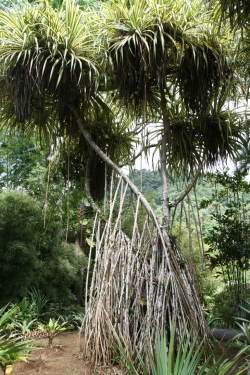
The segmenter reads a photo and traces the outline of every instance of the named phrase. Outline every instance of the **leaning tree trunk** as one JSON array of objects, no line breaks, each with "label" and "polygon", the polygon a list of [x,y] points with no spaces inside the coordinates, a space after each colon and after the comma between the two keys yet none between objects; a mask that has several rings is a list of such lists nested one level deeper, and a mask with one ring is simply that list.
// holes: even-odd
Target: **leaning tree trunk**
[{"label": "leaning tree trunk", "polygon": [[[117,355],[114,331],[123,338],[130,356],[134,358],[136,354],[136,346],[143,358],[148,361],[146,341],[153,349],[157,334],[164,329],[169,334],[172,324],[175,324],[175,344],[178,345],[185,326],[195,338],[199,332],[206,339],[207,335],[206,326],[192,276],[189,271],[187,263],[179,249],[170,238],[165,228],[161,226],[149,204],[145,198],[122,170],[107,157],[93,141],[84,126],[77,110],[72,108],[79,127],[86,140],[97,153],[117,175],[111,184],[109,195],[109,217],[105,221],[95,205],[97,212],[92,234],[94,247],[90,249],[89,262],[88,288],[85,295],[85,316],[82,326],[82,346],[84,354],[90,358],[94,364],[103,363],[109,364]],[[133,222],[130,228],[130,236],[126,235],[124,231],[128,208],[132,210]]]}]

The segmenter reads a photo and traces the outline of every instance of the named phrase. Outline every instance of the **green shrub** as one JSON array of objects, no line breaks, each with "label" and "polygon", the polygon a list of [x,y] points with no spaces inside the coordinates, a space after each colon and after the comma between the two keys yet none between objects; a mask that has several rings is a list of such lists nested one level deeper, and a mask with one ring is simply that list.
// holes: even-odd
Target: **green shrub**
[{"label": "green shrub", "polygon": [[82,269],[86,269],[87,265],[87,258],[82,254],[77,254],[74,245],[62,242],[50,250],[46,252],[41,249],[41,254],[43,257],[37,272],[35,286],[43,293],[50,296],[50,302],[59,303],[59,309],[61,305],[66,306],[74,304],[76,301],[75,289],[82,281],[82,277],[80,271]]},{"label": "green shrub", "polygon": [[[61,223],[54,221],[47,220],[47,226],[44,228],[42,208],[40,202],[33,198],[23,191],[6,191],[0,193],[0,306],[10,302],[18,302],[25,296],[27,297],[28,290],[33,286],[38,290],[41,295],[37,295],[37,301],[42,298],[42,294],[49,296],[51,302],[55,302],[65,306],[74,304],[76,301],[76,290],[84,281],[84,270],[88,264],[85,256],[76,252],[75,245],[66,243],[61,240]],[[40,309],[38,305],[35,306]]]},{"label": "green shrub", "polygon": [[41,209],[38,202],[23,191],[5,191],[0,193],[0,305],[5,304],[11,300],[16,300],[26,293],[26,289],[35,278],[38,262],[37,238],[39,231],[39,222],[41,218]]}]

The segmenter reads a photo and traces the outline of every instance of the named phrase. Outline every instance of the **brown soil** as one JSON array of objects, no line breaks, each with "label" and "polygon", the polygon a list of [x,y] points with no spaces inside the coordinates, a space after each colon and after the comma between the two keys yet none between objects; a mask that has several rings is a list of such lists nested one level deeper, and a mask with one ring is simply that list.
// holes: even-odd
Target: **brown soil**
[{"label": "brown soil", "polygon": [[88,375],[92,374],[92,370],[90,364],[82,360],[79,348],[79,336],[77,332],[66,332],[56,336],[53,340],[53,347],[48,349],[48,339],[42,339],[38,340],[38,344],[41,349],[36,351],[36,350],[31,353],[31,357],[29,363],[21,362],[14,365],[11,375],[77,375]]}]

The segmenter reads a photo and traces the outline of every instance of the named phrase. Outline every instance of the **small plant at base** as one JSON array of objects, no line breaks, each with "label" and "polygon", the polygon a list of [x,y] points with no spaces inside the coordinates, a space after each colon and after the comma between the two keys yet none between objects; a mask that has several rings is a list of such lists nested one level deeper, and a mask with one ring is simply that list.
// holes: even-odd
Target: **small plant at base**
[{"label": "small plant at base", "polygon": [[[234,345],[235,346],[241,349],[241,352],[245,352],[248,356],[250,353],[250,320],[246,318],[235,317],[235,321],[240,330],[240,332],[236,335],[232,341],[233,341]],[[250,310],[242,306],[239,307],[244,310],[246,312],[246,316],[250,317]],[[250,304],[247,300],[246,302],[249,306]]]},{"label": "small plant at base", "polygon": [[52,347],[53,338],[60,333],[70,328],[68,326],[66,327],[67,322],[61,323],[59,323],[59,319],[55,320],[54,318],[50,318],[49,322],[46,324],[38,323],[38,329],[42,331],[43,332],[47,333],[49,341],[49,347]]}]

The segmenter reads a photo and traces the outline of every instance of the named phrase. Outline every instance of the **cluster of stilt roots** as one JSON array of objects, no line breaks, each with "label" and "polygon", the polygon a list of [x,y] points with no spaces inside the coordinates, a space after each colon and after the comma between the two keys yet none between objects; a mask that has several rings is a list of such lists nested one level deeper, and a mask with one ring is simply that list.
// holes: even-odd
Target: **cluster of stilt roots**
[{"label": "cluster of stilt roots", "polygon": [[105,213],[108,220],[103,220],[103,215],[96,213],[92,238],[93,246],[90,250],[85,301],[85,318],[82,325],[81,332],[83,355],[88,357],[95,365],[100,363],[107,364],[117,355],[116,351],[117,343],[114,332],[126,343],[128,355],[133,359],[136,355],[136,347],[143,359],[147,362],[148,346],[153,350],[157,335],[164,330],[168,336],[171,330],[172,324],[175,324],[175,346],[180,342],[180,338],[184,331],[193,334],[196,340],[200,337],[206,340],[207,334],[202,311],[192,276],[189,271],[186,261],[179,249],[161,227],[155,216],[144,207],[139,196],[131,192],[121,177],[111,184],[109,199]]}]

